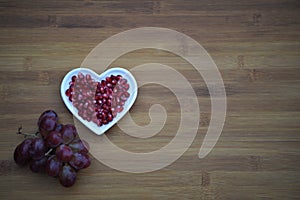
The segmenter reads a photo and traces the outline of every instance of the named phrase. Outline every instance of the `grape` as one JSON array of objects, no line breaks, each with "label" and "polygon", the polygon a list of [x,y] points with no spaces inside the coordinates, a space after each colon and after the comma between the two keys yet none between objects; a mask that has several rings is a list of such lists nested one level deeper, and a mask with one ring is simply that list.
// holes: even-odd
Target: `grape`
[{"label": "grape", "polygon": [[34,138],[32,141],[31,146],[29,152],[32,159],[37,160],[41,159],[45,154],[47,150],[47,148],[45,142],[42,138]]},{"label": "grape", "polygon": [[87,154],[83,154],[75,152],[73,156],[71,161],[69,163],[74,169],[79,170],[85,168],[87,168],[90,164],[91,161],[89,156]]},{"label": "grape", "polygon": [[57,122],[57,118],[50,116],[44,116],[39,125],[39,130],[40,134],[44,137],[46,137],[50,131],[52,131],[56,128]]},{"label": "grape", "polygon": [[47,159],[45,156],[40,159],[38,160],[31,160],[30,163],[30,167],[31,171],[36,173],[40,172],[44,172],[45,170],[45,168]]},{"label": "grape", "polygon": [[70,187],[71,186],[75,183],[76,179],[76,173],[74,169],[70,166],[68,165],[64,165],[62,169],[59,174],[59,180],[62,185],[66,187]]},{"label": "grape", "polygon": [[54,176],[52,177],[58,176],[60,171],[62,167],[62,162],[59,161],[55,155],[53,155],[49,157],[46,163],[46,173],[50,176]]},{"label": "grape", "polygon": [[70,124],[66,124],[68,125],[64,125],[61,131],[63,142],[66,144],[68,144],[73,141],[76,136],[77,136],[77,132],[75,126]]},{"label": "grape", "polygon": [[56,152],[55,153],[58,159],[63,162],[69,162],[72,158],[73,153],[72,149],[68,146],[64,144],[62,144],[56,148]]},{"label": "grape", "polygon": [[54,119],[58,120],[58,116],[56,112],[52,110],[46,110],[48,111],[44,111],[40,116],[38,120],[38,126],[40,126],[40,124],[43,118],[46,117],[50,116],[51,117],[56,118]]},{"label": "grape", "polygon": [[27,138],[29,139],[25,139],[22,143],[17,146],[14,152],[14,159],[17,165],[23,166],[27,164],[30,159],[30,150],[32,142],[32,139],[30,138],[31,139]]},{"label": "grape", "polygon": [[46,138],[47,145],[52,148],[54,148],[61,144],[62,142],[62,140],[61,133],[60,133],[56,131],[53,131],[49,133]]},{"label": "grape", "polygon": [[76,139],[73,141],[71,141],[73,142],[69,144],[69,148],[70,147],[72,148],[73,152],[78,152],[83,154],[87,154],[88,152],[88,148],[89,148],[87,144],[84,140]]}]

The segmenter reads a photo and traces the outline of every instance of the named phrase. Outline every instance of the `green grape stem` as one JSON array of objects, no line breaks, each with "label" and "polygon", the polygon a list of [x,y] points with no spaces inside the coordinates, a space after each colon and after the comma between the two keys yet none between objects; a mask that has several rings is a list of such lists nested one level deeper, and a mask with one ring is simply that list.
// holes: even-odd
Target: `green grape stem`
[{"label": "green grape stem", "polygon": [[16,134],[22,135],[25,137],[23,138],[31,137],[35,138],[39,136],[38,135],[39,132],[34,133],[36,134],[23,133],[22,131],[22,127],[21,125],[18,129],[18,132]]},{"label": "green grape stem", "polygon": [[53,148],[52,148],[48,150],[49,151],[45,153],[45,156],[47,156],[52,152]]}]

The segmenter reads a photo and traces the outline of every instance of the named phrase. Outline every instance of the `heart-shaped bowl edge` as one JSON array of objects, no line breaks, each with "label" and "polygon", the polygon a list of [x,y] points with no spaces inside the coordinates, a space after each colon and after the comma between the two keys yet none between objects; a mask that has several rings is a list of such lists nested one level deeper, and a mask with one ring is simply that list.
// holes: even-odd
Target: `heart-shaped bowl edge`
[{"label": "heart-shaped bowl edge", "polygon": [[[137,97],[138,91],[137,83],[133,75],[127,70],[123,68],[115,67],[117,68],[111,68],[105,71],[100,75],[90,69],[86,68],[76,68],[68,72],[64,77],[61,83],[60,91],[62,99],[64,103],[71,113],[83,124],[93,132],[98,135],[102,135],[104,133],[119,121],[130,109],[134,103]],[[80,71],[83,75],[90,74],[95,81],[100,81],[111,75],[120,75],[124,78],[126,78],[130,87],[128,91],[130,93],[130,97],[127,100],[124,105],[124,110],[120,113],[118,113],[116,117],[112,121],[105,125],[100,126],[100,127],[93,122],[89,122],[85,120],[78,115],[78,111],[69,100],[65,93],[69,87],[69,83],[73,75],[77,76]]]}]

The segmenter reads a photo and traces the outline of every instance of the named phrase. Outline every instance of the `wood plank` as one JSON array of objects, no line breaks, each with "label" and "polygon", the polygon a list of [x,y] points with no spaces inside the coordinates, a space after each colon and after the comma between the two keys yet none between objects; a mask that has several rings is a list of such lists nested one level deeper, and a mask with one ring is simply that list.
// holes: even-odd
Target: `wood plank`
[{"label": "wood plank", "polygon": [[[296,0],[243,0],[239,1],[203,0],[135,0],[131,1],[123,0],[104,1],[94,0],[72,0],[36,1],[0,0],[0,195],[0,199],[49,199],[199,199],[299,199],[300,153],[299,147],[300,137],[300,89],[300,34],[299,13],[300,3]],[[209,91],[200,74],[185,60],[169,52],[150,49],[143,49],[128,53],[115,60],[110,67],[121,66],[130,69],[143,63],[156,62],[170,66],[185,76],[193,88],[198,98],[200,110],[199,128],[195,139],[189,149],[177,160],[165,168],[154,172],[138,174],[120,172],[107,166],[93,158],[91,167],[79,172],[78,179],[75,185],[68,189],[61,186],[58,181],[43,174],[31,173],[28,167],[20,168],[14,162],[12,156],[15,146],[24,139],[14,133],[21,124],[26,132],[35,132],[37,128],[36,121],[41,112],[51,108],[58,112],[62,123],[74,123],[73,117],[62,102],[59,92],[60,82],[68,71],[79,66],[88,53],[100,42],[113,35],[129,29],[146,26],[170,28],[185,33],[203,45],[218,67],[223,79],[227,96],[227,110],[226,119],[222,133],[216,145],[207,157],[199,159],[197,155],[210,124],[211,106]],[[165,107],[169,115],[164,128],[155,136],[147,139],[133,138],[115,126],[107,132],[107,137],[120,148],[137,153],[154,151],[168,144],[176,135],[180,120],[180,107],[177,99],[169,89],[158,85],[149,85],[139,88],[139,95],[136,102],[130,111],[133,120],[141,127],[150,123],[148,112],[151,105],[158,103]],[[131,45],[125,42],[119,45]]]}]

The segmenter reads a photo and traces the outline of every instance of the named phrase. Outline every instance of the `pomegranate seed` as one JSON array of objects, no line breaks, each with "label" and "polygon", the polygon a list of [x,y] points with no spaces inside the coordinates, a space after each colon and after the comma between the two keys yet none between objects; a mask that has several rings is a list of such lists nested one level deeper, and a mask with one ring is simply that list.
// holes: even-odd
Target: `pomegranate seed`
[{"label": "pomegranate seed", "polygon": [[86,76],[86,80],[91,80],[92,79],[90,74],[87,74]]},{"label": "pomegranate seed", "polygon": [[117,93],[118,91],[116,86],[113,90],[113,93]]},{"label": "pomegranate seed", "polygon": [[77,95],[77,100],[80,101],[83,99],[83,96],[80,94]]},{"label": "pomegranate seed", "polygon": [[75,81],[77,77],[74,75],[73,75],[71,79],[72,79],[72,82],[76,82]]},{"label": "pomegranate seed", "polygon": [[124,108],[120,106],[120,108],[118,105],[117,109],[117,113],[118,111],[119,113],[123,111]]},{"label": "pomegranate seed", "polygon": [[121,79],[119,80],[121,81],[119,81],[121,85],[123,85],[127,83],[127,80],[123,78]]},{"label": "pomegranate seed", "polygon": [[113,86],[111,83],[107,83],[107,87],[110,88],[114,87]]},{"label": "pomegranate seed", "polygon": [[80,72],[78,74],[78,78],[80,79],[84,79],[84,75]]},{"label": "pomegranate seed", "polygon": [[111,77],[106,77],[106,81],[109,83],[111,83],[112,80]]},{"label": "pomegranate seed", "polygon": [[121,79],[123,77],[121,75],[117,75],[117,81]]},{"label": "pomegranate seed", "polygon": [[106,86],[106,83],[103,79],[101,82],[101,86],[104,87]]},{"label": "pomegranate seed", "polygon": [[67,89],[65,93],[67,97],[68,95],[68,98],[71,94],[71,93],[70,89]]},{"label": "pomegranate seed", "polygon": [[113,118],[112,114],[109,113],[107,117],[107,119],[109,122],[113,120]]},{"label": "pomegranate seed", "polygon": [[104,94],[104,87],[100,87],[100,90],[101,94]]},{"label": "pomegranate seed", "polygon": [[104,99],[107,99],[108,97],[107,93],[104,93],[103,96]]},{"label": "pomegranate seed", "polygon": [[126,95],[122,95],[120,98],[124,103],[127,99],[128,98],[124,96]]},{"label": "pomegranate seed", "polygon": [[113,117],[116,117],[117,115],[117,111],[113,111],[115,112],[112,112]]},{"label": "pomegranate seed", "polygon": [[125,83],[127,84],[124,84],[124,89],[127,90],[129,89],[129,84]]},{"label": "pomegranate seed", "polygon": [[124,95],[127,99],[128,97],[129,99],[130,93],[126,91],[124,94]]}]

